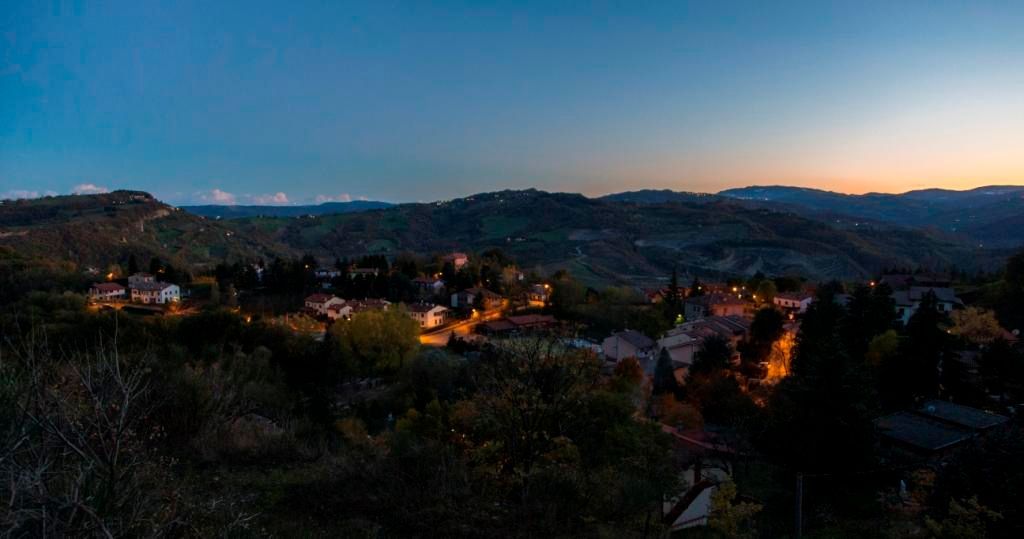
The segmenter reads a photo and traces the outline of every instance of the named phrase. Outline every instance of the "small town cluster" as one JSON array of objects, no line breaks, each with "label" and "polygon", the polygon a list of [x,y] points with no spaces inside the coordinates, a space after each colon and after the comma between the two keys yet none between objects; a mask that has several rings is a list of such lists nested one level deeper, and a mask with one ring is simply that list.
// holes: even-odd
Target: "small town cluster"
[{"label": "small town cluster", "polygon": [[[657,387],[685,387],[703,353],[718,345],[735,371],[732,377],[746,393],[757,396],[759,387],[769,387],[791,374],[793,350],[805,315],[819,296],[814,285],[802,282],[783,293],[740,280],[679,285],[674,273],[668,286],[632,289],[641,308],[666,310],[673,318],[668,328],[652,333],[648,328],[619,326],[599,335],[559,306],[559,294],[566,294],[557,277],[528,275],[509,265],[500,268],[505,278],[491,290],[487,276],[466,280],[464,273],[472,258],[464,252],[435,256],[440,270],[405,278],[403,293],[390,286],[391,298],[377,292],[376,284],[387,282],[398,274],[397,264],[371,260],[354,263],[336,263],[334,267],[303,265],[315,289],[284,317],[310,319],[315,331],[309,331],[309,325],[289,324],[294,330],[309,333],[322,340],[333,324],[347,324],[364,312],[400,311],[417,323],[421,345],[440,347],[458,345],[470,350],[539,335],[556,335],[567,349],[585,349],[603,359],[603,375],[610,377],[627,363],[637,365],[645,380]],[[874,420],[879,445],[890,455],[940,463],[962,447],[1003,427],[1010,418],[943,400],[932,399]],[[749,458],[745,450],[720,432],[699,428],[677,428],[663,421],[662,429],[673,438],[688,487],[664,502],[664,523],[671,531],[706,525],[712,512],[716,488],[731,481],[735,468]],[[866,284],[868,290],[879,290],[894,306],[896,322],[906,327],[924,302],[945,316],[965,309],[948,276],[920,273],[887,273]],[[160,306],[177,305],[184,297],[178,285],[157,280],[151,273],[134,273],[121,282],[95,283],[88,293],[93,302],[102,304],[133,303]],[[778,319],[780,327],[752,366],[745,354],[756,349],[758,319],[769,313]],[[980,369],[976,355],[965,352],[949,359],[947,369],[957,368],[977,378]],[[249,291],[232,287],[219,293],[229,295],[235,308],[246,314],[251,308],[235,300]],[[828,297],[843,308],[862,300],[840,291]],[[255,274],[253,282],[260,286],[266,269],[259,264],[239,270]],[[999,337],[1015,344],[1019,335],[1004,331]],[[344,290],[364,292],[358,297],[344,297]],[[599,292],[585,289],[583,298],[597,297]]]}]

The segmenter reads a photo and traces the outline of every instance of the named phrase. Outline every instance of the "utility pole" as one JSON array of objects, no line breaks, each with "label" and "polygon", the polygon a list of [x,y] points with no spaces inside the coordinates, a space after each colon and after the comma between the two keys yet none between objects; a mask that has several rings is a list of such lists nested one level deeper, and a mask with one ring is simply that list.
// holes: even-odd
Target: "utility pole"
[{"label": "utility pole", "polygon": [[803,487],[803,474],[799,471],[796,476],[795,508],[795,538],[800,539],[802,536],[802,509]]}]

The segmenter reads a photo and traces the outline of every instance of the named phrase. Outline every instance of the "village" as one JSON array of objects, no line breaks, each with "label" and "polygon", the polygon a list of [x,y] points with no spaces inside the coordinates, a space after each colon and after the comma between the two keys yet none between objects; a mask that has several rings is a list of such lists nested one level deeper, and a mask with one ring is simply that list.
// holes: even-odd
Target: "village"
[{"label": "village", "polygon": [[[461,251],[433,256],[435,261],[396,281],[404,262],[377,257],[331,266],[314,265],[308,258],[300,264],[313,291],[303,297],[301,306],[274,316],[294,331],[322,341],[334,325],[346,325],[367,312],[398,312],[415,322],[419,343],[425,347],[446,348],[469,357],[481,349],[541,336],[557,339],[566,350],[584,350],[602,359],[604,376],[611,377],[625,369],[636,368],[655,395],[677,393],[701,378],[709,357],[719,354],[732,384],[759,406],[765,405],[773,387],[792,373],[793,355],[804,316],[822,294],[817,285],[801,282],[780,293],[771,279],[737,279],[680,286],[674,273],[666,287],[632,289],[629,308],[666,316],[670,321],[654,333],[647,327],[611,327],[603,334],[565,307],[565,276],[527,275],[493,252],[484,263]],[[736,467],[750,458],[749,450],[727,429],[694,426],[672,418],[682,413],[674,399],[663,398],[650,405],[663,430],[673,438],[687,488],[664,502],[664,523],[673,531],[707,525],[714,495],[719,486],[731,482]],[[1010,418],[946,400],[932,399],[874,420],[878,448],[894,462],[915,462],[927,467],[955,456],[958,449],[1001,429]],[[245,272],[256,287],[263,286],[265,267],[253,265],[221,270],[222,281],[206,279],[205,299],[149,273],[134,273],[121,280],[94,283],[87,293],[92,303],[107,309],[137,306],[182,314],[214,301],[229,306],[248,320],[265,314],[238,300],[251,292],[228,282]],[[932,273],[890,273],[828,293],[832,302],[845,308],[878,294],[893,306],[896,326],[907,326],[924,303],[945,317],[965,312],[968,307],[958,296],[951,277]],[[960,372],[980,386],[982,377],[977,352],[965,350],[946,358],[943,369]],[[344,386],[342,407],[347,407],[375,393],[380,380],[368,379]],[[998,328],[994,337],[1016,346],[1019,334]],[[584,301],[601,303],[601,292],[585,290]],[[401,282],[399,287],[376,287],[376,283]],[[345,295],[346,288],[362,295]],[[998,395],[990,403],[999,407]]]}]

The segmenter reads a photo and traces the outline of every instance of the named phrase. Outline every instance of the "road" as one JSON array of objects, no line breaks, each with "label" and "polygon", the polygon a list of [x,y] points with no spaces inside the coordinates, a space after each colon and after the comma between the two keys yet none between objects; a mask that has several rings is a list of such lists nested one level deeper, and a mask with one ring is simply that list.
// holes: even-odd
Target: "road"
[{"label": "road", "polygon": [[474,334],[475,327],[480,323],[501,318],[503,315],[503,309],[495,309],[469,319],[426,332],[420,335],[420,340],[421,344],[427,346],[442,347],[446,345],[453,331],[459,337],[464,338]]}]

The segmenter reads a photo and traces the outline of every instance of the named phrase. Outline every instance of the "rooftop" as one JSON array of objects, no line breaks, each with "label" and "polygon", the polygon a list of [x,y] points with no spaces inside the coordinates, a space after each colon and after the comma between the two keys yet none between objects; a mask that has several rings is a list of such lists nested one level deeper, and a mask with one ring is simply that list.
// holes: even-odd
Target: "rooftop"
[{"label": "rooftop", "polygon": [[875,420],[875,426],[882,435],[899,442],[921,449],[929,451],[938,451],[968,440],[973,437],[975,433],[969,429],[960,428],[910,412],[899,412]]},{"label": "rooftop", "polygon": [[969,428],[975,430],[985,430],[1000,425],[1009,421],[1007,417],[971,407],[964,406],[941,400],[928,400],[917,410],[918,414],[932,418],[961,427]]},{"label": "rooftop", "polygon": [[174,286],[172,283],[160,282],[143,282],[137,283],[133,286],[134,289],[144,291],[161,291],[169,287]]},{"label": "rooftop", "polygon": [[629,343],[639,349],[644,349],[651,348],[655,345],[654,341],[645,335],[634,330],[628,330],[620,332],[614,333],[611,335]]}]

